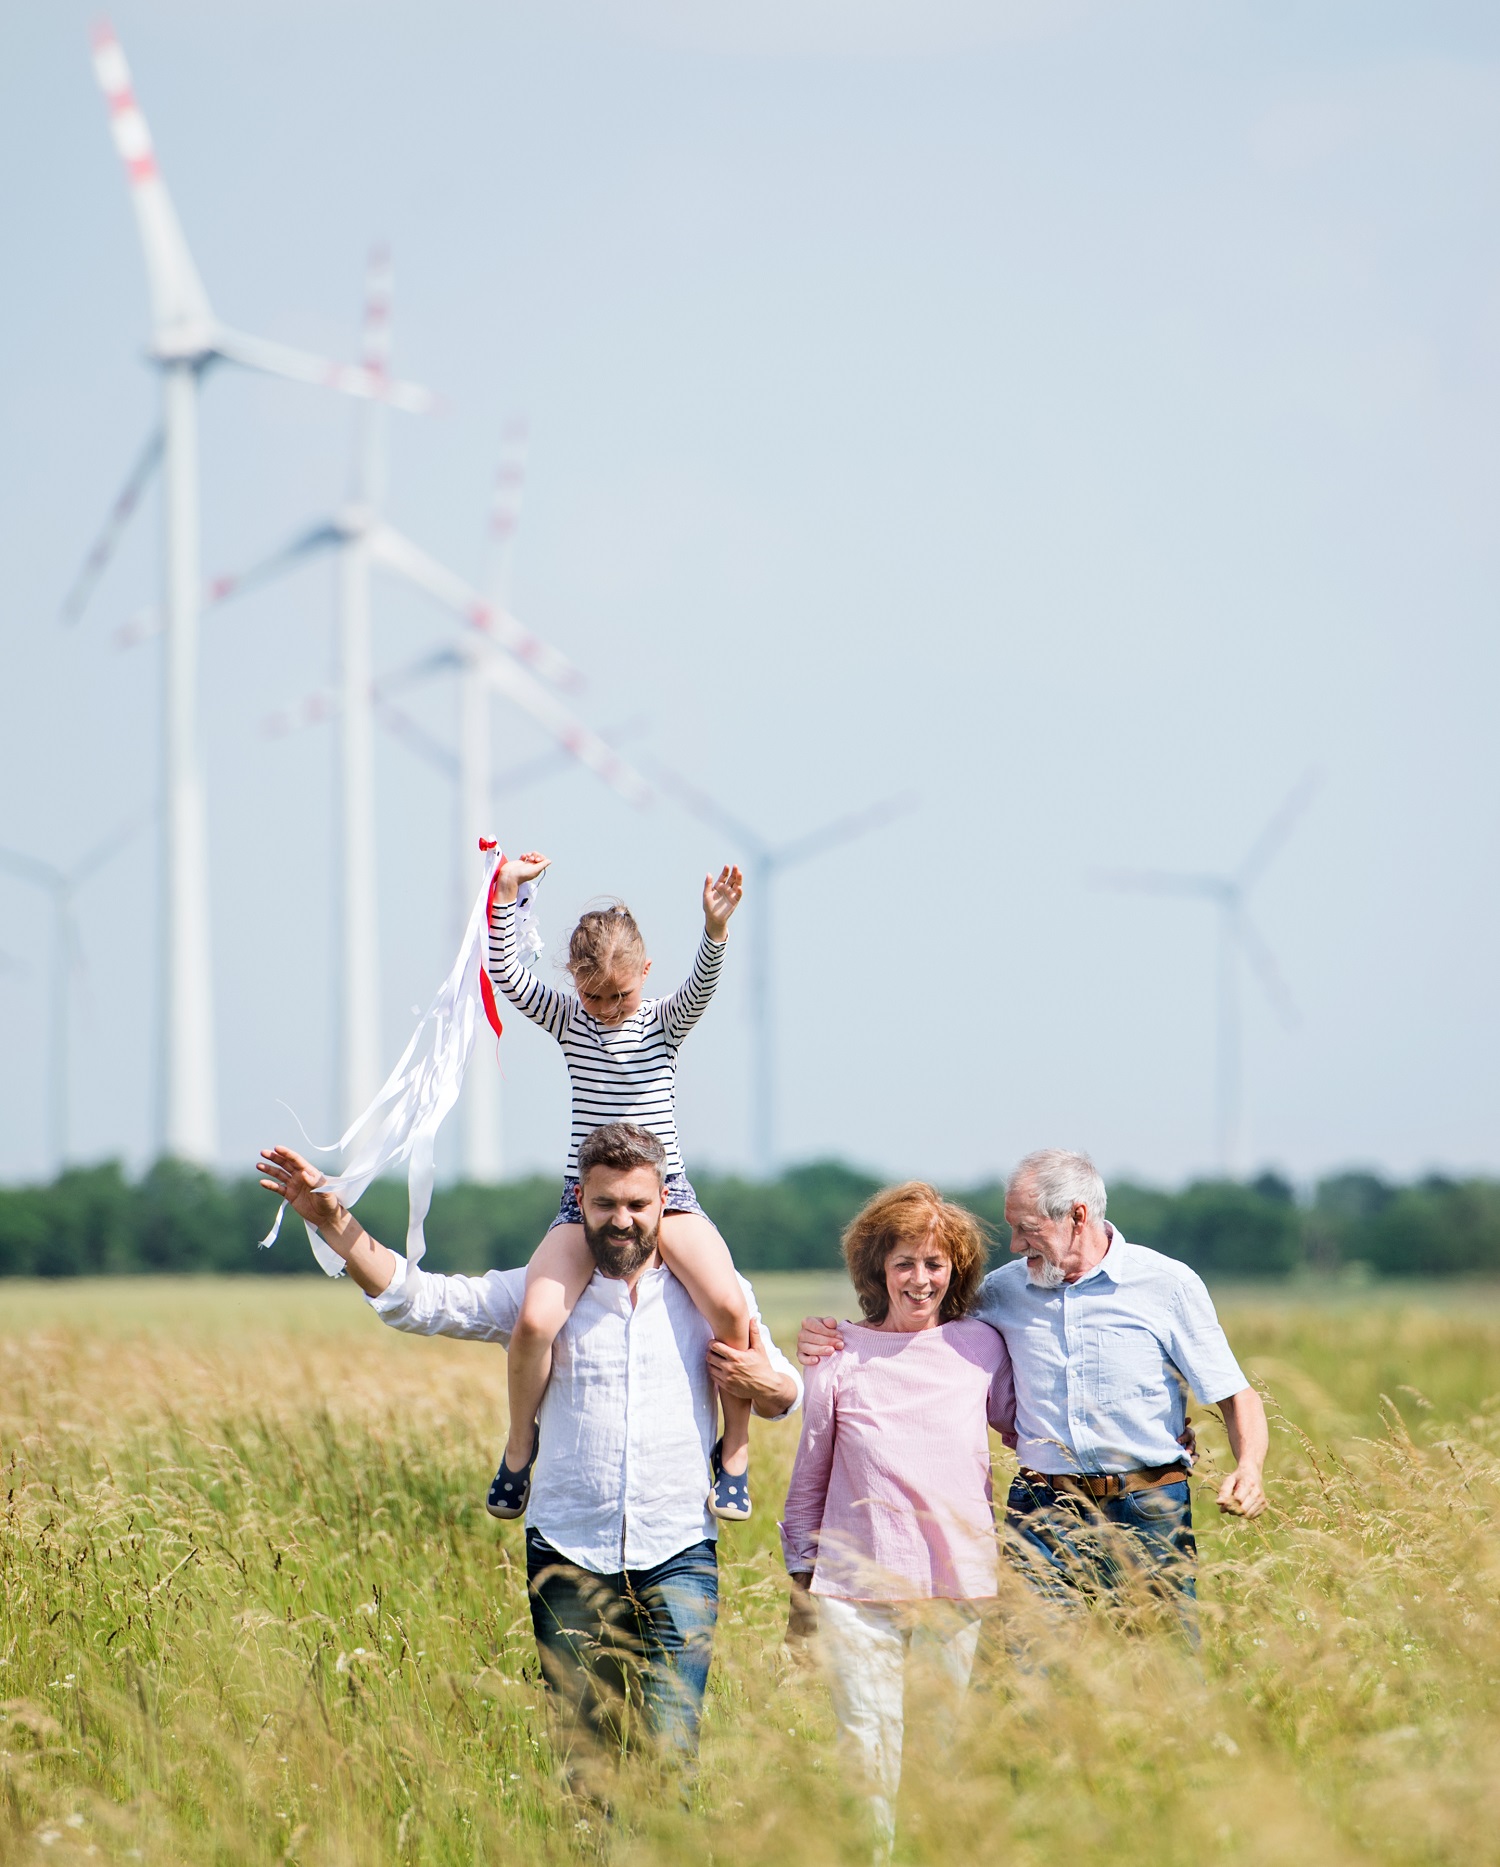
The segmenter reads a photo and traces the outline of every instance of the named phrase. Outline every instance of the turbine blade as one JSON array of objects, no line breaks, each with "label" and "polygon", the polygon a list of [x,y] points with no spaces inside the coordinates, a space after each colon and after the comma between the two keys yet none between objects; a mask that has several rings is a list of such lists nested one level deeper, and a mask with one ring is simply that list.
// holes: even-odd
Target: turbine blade
[{"label": "turbine blade", "polygon": [[1300,1013],[1266,943],[1242,909],[1232,917],[1234,934],[1278,1014],[1289,1029],[1297,1028],[1301,1022]]},{"label": "turbine blade", "polygon": [[518,530],[529,440],[529,428],[524,418],[508,422],[502,433],[501,455],[492,496],[488,528],[489,562],[486,586],[495,607],[504,610],[510,601],[515,539]]},{"label": "turbine blade", "polygon": [[419,684],[440,674],[456,670],[463,665],[463,659],[451,646],[420,658],[383,676],[376,682],[373,690],[377,698],[383,698],[393,691],[401,691],[408,687]]},{"label": "turbine blade", "polygon": [[203,603],[205,609],[214,608],[300,566],[302,561],[323,551],[341,547],[349,538],[349,529],[336,519],[319,523],[242,572],[223,574],[212,579],[204,586]]},{"label": "turbine blade", "polygon": [[211,353],[242,366],[357,397],[373,399],[410,413],[429,413],[437,407],[437,398],[423,386],[392,379],[365,366],[349,365],[316,356],[282,344],[258,338],[215,324],[206,347]]},{"label": "turbine blade", "polygon": [[740,842],[746,850],[761,857],[770,853],[763,838],[681,774],[657,760],[651,760],[650,769],[657,782],[702,822]]},{"label": "turbine blade", "polygon": [[373,377],[389,378],[392,350],[392,331],[393,267],[389,247],[379,244],[371,249],[367,264],[362,353],[362,365]]},{"label": "turbine blade", "polygon": [[92,31],[94,73],[108,104],[112,135],[127,175],[145,257],[154,331],[158,344],[173,333],[200,333],[213,322],[211,309],[175,210],[159,170],[148,125],[134,97],[128,66],[112,27],[103,20]]},{"label": "turbine blade", "polygon": [[861,837],[915,808],[918,800],[914,793],[902,793],[832,823],[772,852],[774,864],[779,869],[796,865],[839,845]]},{"label": "turbine blade", "polygon": [[1233,886],[1220,877],[1169,872],[1125,870],[1097,871],[1091,878],[1096,886],[1115,890],[1224,900]]},{"label": "turbine blade", "polygon": [[[335,520],[314,527],[245,571],[219,575],[204,584],[200,602],[205,613],[297,567],[304,558],[322,550],[338,548],[347,540],[348,529]],[[147,606],[140,610],[115,632],[113,642],[118,649],[129,649],[163,632],[164,624],[160,606]]]},{"label": "turbine blade", "polygon": [[[367,263],[361,363],[372,378],[387,386],[391,377],[393,273],[389,249],[381,244],[371,249]],[[365,400],[359,412],[353,480],[355,501],[371,509],[382,504],[385,491],[385,439],[386,413],[383,396]]]},{"label": "turbine blade", "polygon": [[294,708],[265,716],[261,724],[261,731],[266,737],[279,738],[301,728],[321,724],[339,713],[338,698],[321,691],[308,696]]},{"label": "turbine blade", "polygon": [[119,540],[162,456],[164,438],[159,428],[151,435],[132,468],[123,488],[116,498],[103,528],[91,549],[61,608],[59,620],[70,626],[79,620],[99,580],[113,555]]},{"label": "turbine blade", "polygon": [[1245,891],[1267,865],[1271,858],[1287,839],[1297,820],[1301,816],[1324,781],[1325,774],[1320,767],[1312,767],[1301,778],[1263,830],[1242,864],[1237,877],[1239,888]]},{"label": "turbine blade", "polygon": [[409,749],[456,781],[460,775],[460,761],[434,736],[405,711],[384,698],[377,692],[373,699],[374,709],[383,726]]},{"label": "turbine blade", "polygon": [[501,652],[484,655],[479,671],[489,688],[526,712],[557,740],[559,744],[627,801],[639,807],[653,802],[650,785],[601,737],[584,725],[524,668]]},{"label": "turbine blade", "polygon": [[113,631],[110,639],[113,647],[118,650],[128,650],[165,632],[163,614],[159,605],[151,604],[142,607],[132,614],[126,622]]},{"label": "turbine blade", "polygon": [[581,677],[566,657],[524,629],[507,611],[490,604],[462,578],[445,568],[394,528],[379,524],[368,533],[371,555],[387,569],[419,588],[470,627],[503,647],[534,673],[557,686],[572,690],[582,685]]},{"label": "turbine blade", "polygon": [[157,806],[141,807],[122,820],[107,836],[100,839],[68,872],[66,879],[69,888],[73,887],[96,869],[105,865],[126,851],[155,815]]},{"label": "turbine blade", "polygon": [[9,848],[0,847],[0,869],[26,881],[53,892],[63,884],[65,879],[61,871],[50,864]]},{"label": "turbine blade", "polygon": [[[492,780],[491,797],[495,800],[506,798],[569,767],[573,755],[559,748],[520,762],[497,774]],[[648,731],[654,722],[651,716],[639,716],[616,727],[605,729],[604,737],[613,746],[618,747]]]}]

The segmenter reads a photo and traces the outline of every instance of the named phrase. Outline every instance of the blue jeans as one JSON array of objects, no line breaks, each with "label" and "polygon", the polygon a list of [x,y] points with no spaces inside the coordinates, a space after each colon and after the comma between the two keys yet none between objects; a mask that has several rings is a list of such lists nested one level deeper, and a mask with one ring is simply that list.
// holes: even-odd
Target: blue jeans
[{"label": "blue jeans", "polygon": [[717,1544],[704,1539],[652,1567],[601,1575],[569,1560],[530,1527],[526,1533],[527,1570],[534,1634],[546,1684],[569,1721],[583,1734],[618,1745],[628,1737],[626,1706],[639,1699],[648,1729],[667,1750],[690,1756],[696,1750],[718,1608]]},{"label": "blue jeans", "polygon": [[1018,1477],[1012,1482],[1007,1501],[1005,1541],[1012,1561],[1040,1595],[1057,1603],[1084,1597],[1115,1598],[1141,1587],[1174,1610],[1191,1638],[1194,1634],[1196,1545],[1192,1529],[1190,1489],[1186,1480],[1096,1500],[1075,1495]]}]

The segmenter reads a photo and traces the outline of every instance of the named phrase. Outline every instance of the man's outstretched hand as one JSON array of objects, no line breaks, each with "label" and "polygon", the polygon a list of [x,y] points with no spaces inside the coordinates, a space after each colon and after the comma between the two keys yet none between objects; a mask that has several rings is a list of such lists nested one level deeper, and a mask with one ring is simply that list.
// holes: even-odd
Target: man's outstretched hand
[{"label": "man's outstretched hand", "polygon": [[334,1228],[344,1208],[336,1196],[321,1190],[327,1176],[292,1150],[277,1145],[262,1151],[257,1164],[261,1186],[283,1198],[299,1216],[320,1230]]},{"label": "man's outstretched hand", "polygon": [[743,875],[738,866],[725,865],[717,878],[711,876],[704,878],[703,907],[706,933],[713,942],[720,943],[727,937],[727,923],[743,897]]},{"label": "man's outstretched hand", "polygon": [[316,1229],[324,1242],[344,1261],[351,1279],[367,1296],[378,1296],[388,1288],[399,1262],[395,1255],[371,1238],[339,1198],[325,1189],[326,1175],[291,1149],[275,1146],[262,1151],[257,1164],[261,1186],[285,1199],[295,1212]]}]

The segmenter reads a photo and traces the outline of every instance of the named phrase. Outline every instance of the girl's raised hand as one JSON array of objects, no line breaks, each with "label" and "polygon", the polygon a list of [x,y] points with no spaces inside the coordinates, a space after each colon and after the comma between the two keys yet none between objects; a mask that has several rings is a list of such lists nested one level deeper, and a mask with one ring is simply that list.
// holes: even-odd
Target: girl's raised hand
[{"label": "girl's raised hand", "polygon": [[509,904],[516,900],[521,883],[539,878],[550,865],[550,859],[538,851],[524,852],[520,857],[503,859],[499,872],[499,885],[496,898]]},{"label": "girl's raised hand", "polygon": [[726,939],[728,920],[739,904],[743,893],[743,875],[738,866],[725,865],[717,878],[706,876],[703,894],[703,907],[706,931],[710,939],[717,943]]}]

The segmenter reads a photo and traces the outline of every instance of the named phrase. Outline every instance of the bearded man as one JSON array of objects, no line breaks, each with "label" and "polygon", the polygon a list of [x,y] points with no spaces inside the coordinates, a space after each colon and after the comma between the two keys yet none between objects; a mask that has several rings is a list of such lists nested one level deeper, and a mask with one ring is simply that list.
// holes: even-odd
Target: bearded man
[{"label": "bearded man", "polygon": [[[524,1535],[533,1627],[545,1681],[570,1735],[619,1738],[621,1703],[638,1685],[648,1727],[668,1751],[688,1758],[695,1752],[717,1616],[717,1521],[707,1508],[718,1389],[746,1398],[764,1418],[782,1418],[800,1404],[802,1379],[761,1328],[753,1292],[742,1278],[752,1320],[749,1350],[720,1345],[685,1289],[659,1260],[657,1238],[664,1207],[665,1151],[654,1135],[630,1123],[611,1123],[590,1133],[579,1150],[580,1206],[596,1272],[555,1341],[551,1376],[538,1414],[538,1446]],[[402,1331],[508,1344],[524,1295],[525,1269],[470,1276],[429,1274],[372,1240],[337,1199],[319,1191],[322,1174],[288,1149],[274,1148],[260,1156],[261,1182],[314,1224],[384,1322]]]}]

